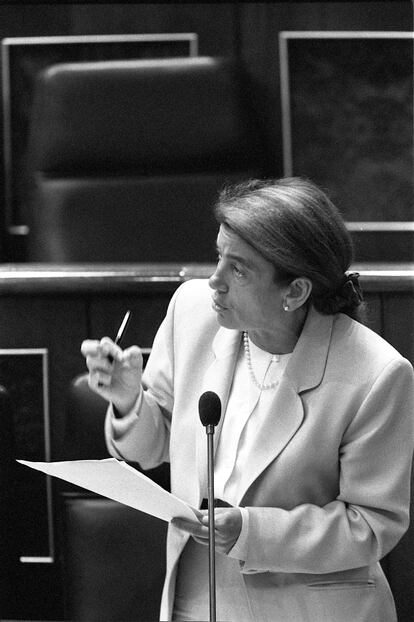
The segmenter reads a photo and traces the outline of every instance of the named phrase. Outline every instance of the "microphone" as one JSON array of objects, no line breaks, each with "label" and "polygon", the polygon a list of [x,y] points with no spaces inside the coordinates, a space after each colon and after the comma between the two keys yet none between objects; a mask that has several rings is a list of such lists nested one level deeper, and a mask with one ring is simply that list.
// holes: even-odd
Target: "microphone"
[{"label": "microphone", "polygon": [[201,422],[205,427],[210,426],[215,427],[219,422],[221,415],[221,402],[219,396],[215,393],[211,391],[207,391],[200,396],[199,403],[199,414]]},{"label": "microphone", "polygon": [[202,425],[206,427],[207,441],[208,471],[208,498],[209,538],[209,592],[210,622],[216,622],[216,590],[215,567],[215,532],[214,509],[214,450],[213,441],[214,429],[220,421],[221,413],[221,402],[219,396],[210,390],[201,395],[199,402],[199,414]]}]

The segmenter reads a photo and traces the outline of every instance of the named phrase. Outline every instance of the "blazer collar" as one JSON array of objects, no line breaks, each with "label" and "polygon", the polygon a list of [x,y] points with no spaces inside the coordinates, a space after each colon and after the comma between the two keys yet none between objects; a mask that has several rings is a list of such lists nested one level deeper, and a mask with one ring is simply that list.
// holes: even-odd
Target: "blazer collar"
[{"label": "blazer collar", "polygon": [[315,387],[321,383],[325,369],[330,343],[334,316],[330,315],[323,315],[318,312],[311,306],[308,312],[303,329],[285,371],[285,376],[298,393]]}]

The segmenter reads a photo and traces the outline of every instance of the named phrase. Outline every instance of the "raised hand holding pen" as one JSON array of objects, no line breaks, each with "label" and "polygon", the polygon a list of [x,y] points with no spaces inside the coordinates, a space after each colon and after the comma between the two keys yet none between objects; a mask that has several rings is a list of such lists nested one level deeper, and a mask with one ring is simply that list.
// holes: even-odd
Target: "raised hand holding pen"
[{"label": "raised hand holding pen", "polygon": [[81,346],[81,351],[86,360],[86,364],[89,371],[89,385],[94,391],[113,404],[120,414],[126,414],[133,406],[140,392],[142,371],[142,354],[140,348],[135,345],[123,350],[120,346],[121,340],[132,313],[127,312],[119,329],[115,341],[108,337],[104,337],[100,340],[84,340]]}]

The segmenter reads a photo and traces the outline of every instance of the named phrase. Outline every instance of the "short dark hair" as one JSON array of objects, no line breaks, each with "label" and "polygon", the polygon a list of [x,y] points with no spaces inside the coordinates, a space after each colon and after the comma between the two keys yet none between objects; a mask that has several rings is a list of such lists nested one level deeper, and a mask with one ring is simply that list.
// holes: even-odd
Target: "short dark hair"
[{"label": "short dark hair", "polygon": [[278,282],[289,282],[298,277],[308,277],[312,283],[312,292],[309,300],[318,311],[327,314],[342,312],[360,321],[362,317],[362,294],[355,276],[350,280],[346,273],[353,260],[353,247],[350,235],[338,210],[324,191],[308,179],[297,177],[287,177],[274,180],[264,180],[254,179],[224,188],[220,193],[214,210],[217,221],[227,226],[275,266],[275,277]]}]

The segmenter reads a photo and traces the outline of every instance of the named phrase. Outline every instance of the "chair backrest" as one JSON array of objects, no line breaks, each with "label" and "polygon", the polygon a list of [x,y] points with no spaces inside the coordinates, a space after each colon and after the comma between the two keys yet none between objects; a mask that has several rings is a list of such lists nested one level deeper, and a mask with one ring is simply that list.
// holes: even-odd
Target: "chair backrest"
[{"label": "chair backrest", "polygon": [[217,228],[212,213],[212,206],[222,185],[251,177],[264,176],[268,162],[265,135],[255,103],[254,92],[242,67],[231,59],[199,57],[149,60],[108,61],[59,64],[50,67],[40,74],[37,82],[30,124],[29,154],[31,186],[28,192],[29,260],[59,262],[93,261],[98,262],[201,262],[214,260],[214,242]]},{"label": "chair backrest", "polygon": [[[108,499],[85,492],[74,486],[67,484],[58,504],[60,521],[59,540],[62,563],[65,618],[82,622],[100,622],[104,620],[124,622],[157,620],[165,571],[166,523],[158,519]],[[63,460],[102,459],[109,457],[104,438],[104,422],[108,403],[88,387],[88,375],[84,372],[73,379],[68,390],[66,405],[66,421]],[[165,464],[144,473],[164,488],[169,489],[169,465]]]},{"label": "chair backrest", "polygon": [[[82,373],[72,379],[69,385],[66,397],[65,412],[65,429],[62,452],[58,460],[72,460],[105,459],[110,457],[106,444],[104,434],[104,424],[108,403],[88,387],[88,373]],[[169,464],[165,463],[158,467],[145,471],[145,474],[167,490],[170,486],[169,469]],[[133,464],[136,468],[140,469],[139,464]]]},{"label": "chair backrest", "polygon": [[99,622],[106,621],[117,622],[146,622],[158,620],[162,589],[165,573],[165,556],[167,523],[136,510],[107,499],[88,497],[81,494],[68,494],[63,497],[63,525],[60,533],[61,539],[65,619],[81,622]]},{"label": "chair backrest", "polygon": [[65,412],[65,429],[62,454],[58,459],[67,460],[104,459],[110,457],[106,445],[104,435],[104,421],[108,404],[104,399],[91,390],[88,384],[88,373],[82,373],[74,378],[70,383],[66,397]]}]

